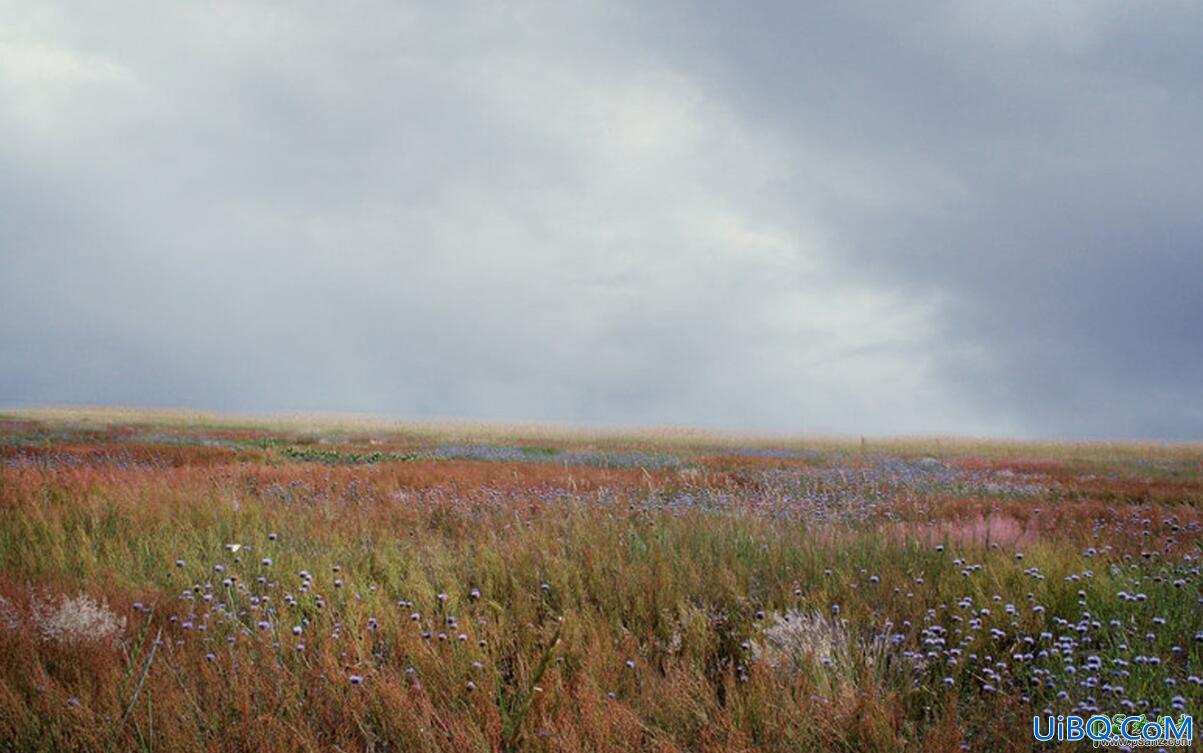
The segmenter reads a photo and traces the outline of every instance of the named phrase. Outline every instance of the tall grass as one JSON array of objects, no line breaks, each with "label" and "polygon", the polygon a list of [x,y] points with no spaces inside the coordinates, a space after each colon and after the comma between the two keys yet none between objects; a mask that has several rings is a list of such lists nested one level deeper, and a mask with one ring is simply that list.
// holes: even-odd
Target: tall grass
[{"label": "tall grass", "polygon": [[[1197,509],[1182,505],[1108,508],[1107,503],[947,499],[937,492],[882,485],[841,505],[871,505],[856,519],[781,514],[795,500],[764,476],[685,474],[477,463],[267,464],[260,455],[190,464],[174,466],[11,464],[0,475],[0,750],[430,750],[463,751],[1030,750],[1030,716],[1048,707],[1065,712],[1092,697],[1108,710],[1123,702],[1168,714],[1177,700],[1198,709],[1201,668]],[[1030,515],[1035,535],[1018,546],[959,535],[965,514]],[[84,599],[113,613],[105,625],[121,625],[118,637],[48,629],[47,605],[81,604]],[[1088,674],[1124,688],[1120,694],[1080,686]],[[1104,669],[1086,671],[1086,657],[1097,656]],[[721,495],[723,505],[700,504],[707,494]],[[665,504],[683,495],[697,504]]]}]

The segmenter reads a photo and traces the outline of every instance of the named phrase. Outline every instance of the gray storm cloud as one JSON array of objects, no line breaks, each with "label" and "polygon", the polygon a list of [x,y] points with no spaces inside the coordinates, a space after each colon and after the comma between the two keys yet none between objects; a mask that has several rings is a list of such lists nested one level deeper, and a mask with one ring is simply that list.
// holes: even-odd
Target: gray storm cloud
[{"label": "gray storm cloud", "polygon": [[1203,437],[1203,306],[1196,291],[1203,274],[1203,99],[1203,10],[1191,3],[1016,2],[679,5],[668,3],[353,4],[337,11],[321,4],[1,4],[0,61],[0,405],[77,402],[186,406],[238,411],[360,411],[396,416],[556,420],[607,425],[668,423],[764,430],[1188,438]]}]

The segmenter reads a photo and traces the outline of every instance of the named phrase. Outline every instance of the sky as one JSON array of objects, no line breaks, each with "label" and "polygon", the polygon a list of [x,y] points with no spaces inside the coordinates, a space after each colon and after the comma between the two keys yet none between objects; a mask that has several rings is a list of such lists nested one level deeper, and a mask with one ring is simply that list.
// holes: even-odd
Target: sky
[{"label": "sky", "polygon": [[962,0],[902,2],[396,2],[0,2],[0,368],[0,405],[96,404],[195,408],[241,413],[364,413],[390,417],[546,421],[599,426],[674,425],[798,434],[946,434],[1060,438],[1203,439],[1203,5],[1192,0]]}]

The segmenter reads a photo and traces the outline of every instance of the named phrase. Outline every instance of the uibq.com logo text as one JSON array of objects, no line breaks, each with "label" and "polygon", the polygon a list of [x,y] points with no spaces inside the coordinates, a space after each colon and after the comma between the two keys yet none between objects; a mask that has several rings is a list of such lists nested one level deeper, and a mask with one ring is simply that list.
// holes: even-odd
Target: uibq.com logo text
[{"label": "uibq.com logo text", "polygon": [[1088,741],[1101,748],[1190,747],[1193,740],[1193,717],[1186,713],[1175,718],[1165,715],[1153,721],[1142,715],[1117,714],[1112,716],[1099,714],[1084,718],[1077,715],[1033,716],[1033,734],[1036,741],[1046,742]]}]

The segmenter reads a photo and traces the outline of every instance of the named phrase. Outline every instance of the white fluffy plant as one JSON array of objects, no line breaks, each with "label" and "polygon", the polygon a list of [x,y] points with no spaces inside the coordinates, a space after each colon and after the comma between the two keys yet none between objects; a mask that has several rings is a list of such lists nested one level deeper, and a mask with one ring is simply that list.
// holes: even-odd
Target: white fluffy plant
[{"label": "white fluffy plant", "polygon": [[82,593],[75,597],[62,596],[57,599],[49,598],[35,598],[31,605],[31,617],[43,640],[64,643],[71,643],[89,641],[117,644],[126,626],[126,619],[117,615],[109,608],[107,602],[97,602],[87,595]]},{"label": "white fluffy plant", "polygon": [[783,678],[795,678],[801,675],[809,678],[818,691],[830,697],[842,696],[855,690],[858,679],[865,671],[874,672],[883,668],[882,645],[865,646],[852,638],[842,620],[835,616],[827,616],[818,611],[805,612],[791,611],[772,614],[771,623],[751,645],[752,657]]}]

